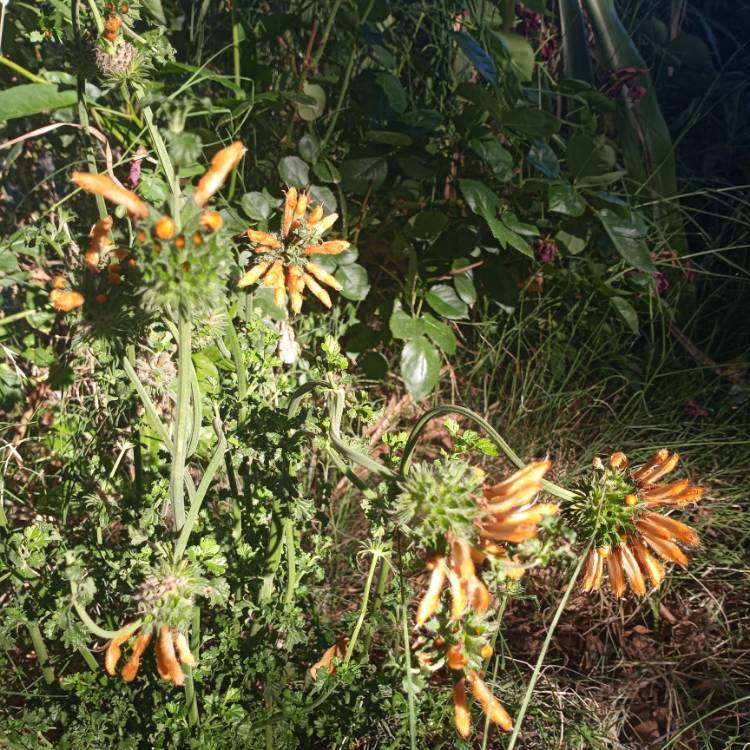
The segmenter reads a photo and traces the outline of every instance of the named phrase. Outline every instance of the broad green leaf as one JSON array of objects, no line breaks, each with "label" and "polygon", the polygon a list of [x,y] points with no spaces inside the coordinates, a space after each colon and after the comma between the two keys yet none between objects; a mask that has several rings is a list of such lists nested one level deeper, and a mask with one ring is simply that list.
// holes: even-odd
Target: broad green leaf
[{"label": "broad green leaf", "polygon": [[375,76],[375,81],[385,94],[391,108],[398,114],[402,114],[406,109],[408,101],[406,92],[398,78],[390,73],[380,73]]},{"label": "broad green leaf", "polygon": [[582,215],[586,209],[586,201],[572,186],[566,183],[550,183],[549,188],[549,210],[553,212],[574,217]]},{"label": "broad green leaf", "polygon": [[[454,272],[453,281],[456,290],[460,298],[469,306],[473,306],[477,299],[476,289],[473,280],[473,271],[469,270],[456,274]],[[470,261],[465,258],[458,258],[452,264],[452,270],[455,271],[460,268],[464,268],[470,265]]]},{"label": "broad green leaf", "polygon": [[389,368],[388,362],[382,354],[378,352],[371,351],[366,353],[358,359],[357,363],[360,369],[366,377],[375,380],[383,380],[387,376]]},{"label": "broad green leaf", "polygon": [[240,205],[244,213],[249,217],[257,221],[266,221],[272,213],[273,207],[267,196],[261,192],[254,191],[244,194],[241,199]]},{"label": "broad green leaf", "polygon": [[639,334],[639,322],[638,315],[635,309],[627,300],[619,296],[611,298],[610,302],[622,319],[634,334]]},{"label": "broad green leaf", "polygon": [[17,85],[0,92],[0,121],[4,121],[36,114],[74,105],[77,100],[76,90],[59,91],[57,85],[33,83]]},{"label": "broad green leaf", "polygon": [[577,255],[587,246],[587,240],[586,238],[575,235],[564,230],[559,230],[555,237],[557,241],[562,243],[572,255]]},{"label": "broad green leaf", "polygon": [[532,80],[535,63],[535,57],[534,50],[526,39],[518,34],[502,32],[490,32],[500,43],[508,56],[514,72],[520,82],[527,82]]},{"label": "broad green leaf", "polygon": [[602,136],[595,137],[582,133],[573,136],[570,140],[567,147],[566,158],[568,168],[575,179],[600,175],[611,172],[615,164],[616,156],[613,148],[607,144]]},{"label": "broad green leaf", "polygon": [[598,210],[597,215],[618,252],[626,262],[640,270],[651,272],[656,270],[650,255],[646,241],[647,230],[643,219],[636,213],[630,212],[628,217],[624,218],[610,209]]},{"label": "broad green leaf", "polygon": [[519,302],[519,291],[509,267],[495,257],[489,257],[485,265],[477,270],[477,278],[488,295],[506,311],[512,311]]},{"label": "broad green leaf", "polygon": [[450,326],[434,317],[429,313],[425,313],[422,319],[424,327],[424,331],[441,350],[449,355],[454,355],[457,349],[457,339]]},{"label": "broad green leaf", "polygon": [[550,136],[558,132],[561,126],[560,120],[549,112],[533,107],[520,107],[502,111],[500,121],[502,126],[515,130],[531,138],[542,139]]},{"label": "broad green leaf", "polygon": [[338,184],[341,180],[341,174],[334,164],[328,160],[323,160],[315,163],[313,167],[313,171],[317,178],[323,182]]},{"label": "broad green leaf", "polygon": [[449,319],[459,319],[466,318],[468,314],[468,308],[466,304],[457,294],[454,288],[446,284],[439,284],[430,288],[425,295],[425,299],[435,312]]},{"label": "broad green leaf", "polygon": [[439,378],[440,364],[440,356],[435,348],[426,337],[422,336],[417,339],[406,343],[401,353],[401,374],[408,391],[417,402],[428,395],[434,388]]},{"label": "broad green leaf", "polygon": [[481,158],[489,165],[497,179],[504,182],[510,180],[513,174],[514,158],[510,151],[503,147],[495,137],[490,136],[486,136],[480,139],[477,138],[470,140],[469,145],[477,154]]},{"label": "broad green leaf", "polygon": [[183,166],[193,164],[202,153],[202,139],[196,134],[184,131],[177,133],[172,133],[168,131],[168,140],[169,154],[178,166]]},{"label": "broad green leaf", "polygon": [[308,191],[308,195],[310,200],[313,205],[322,205],[326,214],[335,212],[337,208],[337,202],[334,193],[327,187],[316,185],[311,185]]},{"label": "broad green leaf", "polygon": [[421,319],[414,318],[397,305],[394,309],[389,321],[389,328],[394,338],[405,340],[412,340],[417,338],[425,333],[425,327]]},{"label": "broad green leaf", "polygon": [[560,166],[558,158],[554,151],[548,144],[543,141],[535,141],[530,150],[527,156],[527,161],[547,178],[554,179],[558,178],[560,173]]},{"label": "broad green leaf", "polygon": [[494,63],[488,52],[470,36],[463,32],[452,32],[454,37],[458,43],[461,50],[476,68],[479,73],[487,80],[494,84],[497,80],[497,71]]},{"label": "broad green leaf", "polygon": [[278,166],[279,173],[283,181],[287,184],[294,187],[301,188],[306,187],[309,181],[309,168],[306,162],[296,156],[288,156],[281,159]]},{"label": "broad green leaf", "polygon": [[326,102],[326,94],[322,87],[316,84],[305,83],[303,87],[303,93],[308,97],[314,100],[314,104],[297,104],[297,111],[301,119],[308,121],[314,121],[324,113]]},{"label": "broad green leaf", "polygon": [[377,156],[346,160],[340,164],[340,168],[342,183],[347,189],[359,194],[365,194],[371,185],[375,189],[385,180],[388,170],[387,156]]},{"label": "broad green leaf", "polygon": [[409,136],[403,133],[391,131],[369,130],[365,132],[365,136],[369,141],[379,143],[396,146],[411,146],[414,140]]},{"label": "broad green leaf", "polygon": [[459,186],[464,197],[471,210],[485,218],[488,216],[495,216],[501,202],[500,198],[489,188],[483,183],[479,181],[471,179],[459,179]]},{"label": "broad green leaf", "polygon": [[353,263],[345,265],[339,266],[335,276],[344,289],[339,293],[347,299],[358,301],[363,300],[368,294],[370,287],[369,278],[366,269],[362,266],[356,263]]},{"label": "broad green leaf", "polygon": [[320,153],[320,146],[317,137],[308,133],[303,135],[299,142],[299,152],[302,158],[308,163],[313,164],[317,161]]}]

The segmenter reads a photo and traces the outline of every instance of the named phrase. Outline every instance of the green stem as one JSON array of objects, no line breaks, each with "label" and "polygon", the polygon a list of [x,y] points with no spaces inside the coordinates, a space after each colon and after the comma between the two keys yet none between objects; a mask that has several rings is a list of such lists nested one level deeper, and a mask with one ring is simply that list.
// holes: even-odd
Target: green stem
[{"label": "green stem", "polygon": [[129,360],[127,356],[122,358],[122,366],[131,382],[135,388],[140,398],[145,410],[147,416],[168,451],[172,452],[173,448],[172,441],[166,428],[160,418],[153,403],[141,382],[135,370]]},{"label": "green stem", "polygon": [[0,326],[3,326],[21,319],[28,317],[37,313],[38,310],[32,309],[22,311],[0,318]]},{"label": "green stem", "polygon": [[297,578],[296,573],[296,554],[294,532],[294,524],[291,518],[284,519],[284,532],[287,555],[287,585],[284,600],[285,606],[289,606],[293,601]]},{"label": "green stem", "polygon": [[541,674],[544,661],[558,623],[569,599],[589,551],[593,543],[593,538],[580,556],[577,564],[563,596],[558,606],[554,616],[547,630],[547,634],[536,662],[534,670],[528,685],[520,708],[515,720],[515,725],[506,750],[512,750],[515,746],[525,716],[536,684]]},{"label": "green stem", "polygon": [[191,359],[190,368],[190,386],[192,406],[192,413],[193,419],[190,434],[190,439],[187,451],[188,458],[194,454],[198,447],[200,438],[202,418],[202,401],[200,389],[195,368]]},{"label": "green stem", "polygon": [[178,371],[176,411],[170,484],[170,495],[174,517],[174,524],[177,531],[181,531],[185,523],[184,490],[184,482],[183,478],[186,463],[187,429],[190,406],[190,371],[192,367],[191,351],[191,318],[189,308],[185,305],[180,308],[178,323]]},{"label": "green stem", "polygon": [[[521,469],[525,463],[513,450],[497,431],[483,418],[473,410],[456,405],[443,405],[434,408],[423,414],[412,429],[405,446],[400,466],[400,473],[404,475],[408,473],[412,457],[420,434],[431,420],[440,415],[453,413],[462,415],[470,419],[482,428],[514,464]],[[542,485],[545,491],[564,500],[571,500],[577,498],[577,494],[546,480],[542,480]]]},{"label": "green stem", "polygon": [[99,673],[99,666],[91,652],[84,644],[78,647],[79,652],[88,666],[92,672]]},{"label": "green stem", "polygon": [[237,396],[240,403],[238,421],[240,425],[245,422],[247,410],[246,402],[247,392],[247,378],[238,336],[233,322],[231,320],[227,330],[227,336],[229,340],[229,347],[234,364],[237,377]]},{"label": "green stem", "polygon": [[218,438],[219,442],[198,486],[195,494],[191,499],[190,509],[175,546],[174,559],[178,563],[182,558],[194,526],[198,517],[202,502],[217,471],[224,459],[227,444],[220,421],[215,418],[213,426]]},{"label": "green stem", "polygon": [[[163,171],[169,184],[174,187],[175,179],[175,172],[165,144],[154,122],[153,113],[149,105],[142,107],[143,115]],[[178,222],[178,217],[173,215],[174,220]]]},{"label": "green stem", "polygon": [[93,634],[101,638],[109,640],[132,634],[139,628],[142,623],[142,619],[137,620],[116,631],[108,630],[101,627],[90,617],[84,608],[76,599],[76,589],[75,585],[71,580],[71,602],[79,617],[86,628]]},{"label": "green stem", "polygon": [[366,616],[371,588],[378,562],[384,554],[379,550],[372,550],[372,557],[364,589],[360,613],[351,637],[343,662],[343,666],[347,666],[351,659],[362,627]]},{"label": "green stem", "polygon": [[0,55],[0,64],[4,65],[20,75],[35,83],[47,84],[49,81],[37,75],[11,60],[3,55]]},{"label": "green stem", "polygon": [[[389,566],[384,556],[381,564],[371,614],[373,618],[379,613],[383,600],[388,579],[388,574]],[[373,639],[374,631],[370,630],[366,636],[363,649],[365,653],[369,653],[370,647]]]},{"label": "green stem", "polygon": [[402,632],[404,644],[406,668],[407,674],[407,695],[409,715],[410,746],[412,750],[416,750],[417,746],[416,741],[416,709],[414,699],[414,693],[411,682],[412,678],[411,655],[409,638],[408,608],[405,601],[401,607],[402,613]]},{"label": "green stem", "polygon": [[27,623],[27,628],[35,650],[37,658],[40,664],[43,676],[49,686],[55,682],[55,678],[54,671],[49,662],[49,656],[41,632],[37,623]]}]

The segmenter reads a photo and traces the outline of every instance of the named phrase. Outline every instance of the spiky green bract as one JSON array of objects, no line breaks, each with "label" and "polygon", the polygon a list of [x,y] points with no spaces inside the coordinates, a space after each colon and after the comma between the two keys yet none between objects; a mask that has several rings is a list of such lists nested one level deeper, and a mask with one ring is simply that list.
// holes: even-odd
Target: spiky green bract
[{"label": "spiky green bract", "polygon": [[408,529],[409,534],[418,539],[421,545],[428,549],[438,549],[444,547],[446,534],[450,532],[467,540],[474,537],[473,525],[480,512],[476,499],[484,479],[484,473],[461,460],[456,458],[414,465],[406,480],[402,484],[402,490],[395,503],[394,510],[397,522]]},{"label": "spiky green bract", "polygon": [[594,467],[579,488],[583,496],[562,505],[562,512],[568,522],[582,539],[593,539],[596,547],[618,544],[626,537],[635,533],[634,519],[643,510],[639,505],[629,506],[625,499],[630,495],[635,495],[637,488],[624,471],[608,467],[598,468]]}]

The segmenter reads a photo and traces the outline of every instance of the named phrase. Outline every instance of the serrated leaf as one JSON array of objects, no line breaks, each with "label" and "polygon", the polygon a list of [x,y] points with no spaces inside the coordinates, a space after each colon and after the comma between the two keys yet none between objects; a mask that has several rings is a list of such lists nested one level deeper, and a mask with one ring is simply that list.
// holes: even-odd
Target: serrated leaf
[{"label": "serrated leaf", "polygon": [[402,351],[400,364],[401,374],[407,390],[417,402],[429,394],[434,388],[439,378],[440,362],[440,356],[435,348],[426,337],[422,336],[415,340],[407,342]]},{"label": "serrated leaf", "polygon": [[466,318],[468,314],[468,308],[466,304],[457,294],[454,288],[446,284],[439,284],[430,288],[425,294],[425,298],[431,308],[440,315],[449,319],[459,319]]}]

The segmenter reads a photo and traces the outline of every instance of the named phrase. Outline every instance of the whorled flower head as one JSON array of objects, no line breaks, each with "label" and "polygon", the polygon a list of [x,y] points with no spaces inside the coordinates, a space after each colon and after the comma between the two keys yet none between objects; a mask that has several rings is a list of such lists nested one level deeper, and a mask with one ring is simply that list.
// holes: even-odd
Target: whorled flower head
[{"label": "whorled flower head", "polygon": [[[228,274],[231,261],[231,252],[225,237],[220,236],[222,221],[220,213],[204,208],[210,198],[220,187],[242,158],[246,149],[239,141],[217,152],[210,166],[198,182],[192,201],[188,200],[178,217],[161,215],[132,191],[125,188],[106,175],[74,172],[71,179],[77,186],[125,208],[134,222],[140,222],[133,248],[115,248],[110,236],[114,224],[110,216],[95,225],[91,232],[89,245],[84,255],[84,276],[81,290],[82,302],[92,300],[98,305],[106,305],[118,291],[118,286],[131,284],[142,291],[144,300],[149,307],[169,306],[176,309],[185,302],[198,311],[210,309],[223,292],[223,281]],[[102,275],[101,261],[105,261],[106,275]]]},{"label": "whorled flower head", "polygon": [[704,492],[703,488],[690,485],[686,478],[663,484],[657,483],[675,469],[679,461],[679,455],[662,448],[643,467],[631,471],[626,455],[620,452],[612,454],[606,467],[597,459],[594,464],[596,472],[584,490],[582,499],[573,501],[570,507],[576,528],[582,538],[593,539],[593,545],[586,560],[582,585],[584,591],[598,590],[602,583],[605,561],[612,590],[619,598],[626,590],[626,581],[638,596],[646,593],[646,578],[658,589],[665,575],[664,565],[657,558],[685,566],[689,560],[677,543],[693,546],[699,543],[698,535],[687,525],[671,517],[652,511],[659,506],[678,508],[700,499]]},{"label": "whorled flower head", "polygon": [[264,286],[273,288],[276,305],[285,308],[288,291],[291,308],[296,314],[301,311],[304,290],[308,289],[329,309],[332,305],[329,294],[320,284],[324,284],[340,292],[343,287],[332,275],[311,260],[315,254],[336,255],[345,251],[349,246],[348,242],[341,240],[322,241],[323,234],[329,230],[338,218],[336,213],[325,216],[322,206],[312,207],[306,194],[291,188],[286,194],[280,232],[272,233],[249,229],[246,233],[259,260],[240,278],[238,285],[241,289],[263,280]]},{"label": "whorled flower head", "polygon": [[490,594],[477,569],[486,564],[495,571],[501,570],[507,578],[518,579],[523,573],[523,569],[498,542],[518,543],[537,536],[539,522],[558,511],[557,504],[533,502],[541,489],[541,480],[550,467],[550,461],[532,462],[501,483],[483,488],[484,473],[460,460],[453,459],[428,466],[417,466],[410,474],[396,503],[399,520],[410,528],[428,548],[446,550],[430,557],[426,565],[431,572],[428,587],[417,608],[416,626],[423,626],[438,612],[446,582],[450,591],[450,618],[459,621],[468,609],[480,615],[486,613],[492,603]]},{"label": "whorled flower head", "polygon": [[489,639],[492,633],[490,625],[486,617],[469,614],[462,622],[442,617],[432,621],[426,633],[420,636],[416,644],[416,655],[421,668],[429,673],[433,673],[445,667],[451,670],[453,685],[454,723],[460,736],[467,740],[471,733],[471,721],[467,686],[489,719],[506,732],[513,728],[511,717],[501,703],[494,696],[481,677],[486,661],[494,654]]}]

